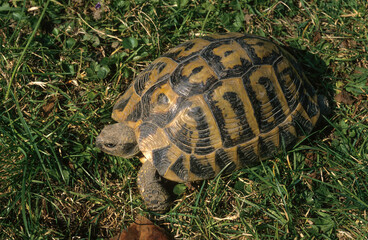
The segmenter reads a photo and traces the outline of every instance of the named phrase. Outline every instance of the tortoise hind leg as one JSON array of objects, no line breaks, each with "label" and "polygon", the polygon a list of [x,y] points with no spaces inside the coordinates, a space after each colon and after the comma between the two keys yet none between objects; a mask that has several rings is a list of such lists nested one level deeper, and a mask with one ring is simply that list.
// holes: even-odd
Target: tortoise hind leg
[{"label": "tortoise hind leg", "polygon": [[172,190],[173,184],[168,181],[160,176],[154,166],[149,161],[145,161],[142,166],[138,173],[138,178],[137,180],[139,191],[148,209],[155,212],[160,212],[162,213],[168,211],[172,202]]}]

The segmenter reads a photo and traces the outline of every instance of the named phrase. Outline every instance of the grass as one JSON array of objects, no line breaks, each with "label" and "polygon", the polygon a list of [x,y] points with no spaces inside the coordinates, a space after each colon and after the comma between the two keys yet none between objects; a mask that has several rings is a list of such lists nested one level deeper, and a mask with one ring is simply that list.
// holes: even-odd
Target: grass
[{"label": "grass", "polygon": [[[100,9],[95,1],[49,1],[36,0],[0,2],[0,154],[0,239],[7,239],[84,239],[109,238],[133,222],[138,215],[148,216],[177,239],[367,239],[368,233],[368,139],[368,31],[367,2],[362,0],[342,1],[273,1],[170,1],[100,1]],[[230,175],[195,184],[190,188],[181,186],[182,192],[170,213],[162,215],[147,212],[138,193],[135,180],[140,165],[138,159],[128,160],[106,155],[98,151],[94,145],[95,138],[104,125],[111,122],[111,110],[115,101],[139,72],[153,60],[170,48],[186,40],[209,33],[226,31],[245,32],[269,37],[292,51],[300,61],[308,76],[319,91],[327,95],[333,104],[333,113],[313,134],[292,149],[254,167],[238,171]]]}]

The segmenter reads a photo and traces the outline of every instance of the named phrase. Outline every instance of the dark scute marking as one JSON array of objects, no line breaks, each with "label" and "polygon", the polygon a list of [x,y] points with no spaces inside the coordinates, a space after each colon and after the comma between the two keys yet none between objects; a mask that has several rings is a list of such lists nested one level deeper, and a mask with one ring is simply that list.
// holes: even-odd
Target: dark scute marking
[{"label": "dark scute marking", "polygon": [[279,48],[282,50],[282,56],[286,58],[295,69],[300,75],[301,77],[301,74],[303,71],[300,65],[296,60],[292,54],[284,48],[280,48],[282,47]]},{"label": "dark scute marking", "polygon": [[195,156],[191,155],[190,158],[190,171],[197,176],[202,179],[209,179],[215,177],[215,173],[213,169],[209,163],[205,164],[207,165],[201,164],[201,160],[203,162],[204,159],[197,159]]},{"label": "dark scute marking", "polygon": [[149,80],[149,76],[151,72],[151,71],[154,67],[154,64],[151,64],[138,75],[135,80],[134,84],[134,88],[138,95],[141,96],[142,94],[142,93],[146,87],[145,85],[148,80]]},{"label": "dark scute marking", "polygon": [[251,146],[246,147],[242,146],[238,146],[237,150],[237,154],[242,167],[252,166],[258,162],[259,162],[259,156],[256,154]]},{"label": "dark scute marking", "polygon": [[257,94],[253,89],[249,78],[253,72],[259,68],[258,66],[254,66],[249,72],[243,76],[242,81],[243,79],[243,84],[247,93],[252,106],[253,106],[254,111],[254,115],[258,124],[258,126],[261,126],[262,124],[262,118],[261,103],[257,98]]},{"label": "dark scute marking", "polygon": [[272,84],[271,80],[269,78],[265,77],[260,77],[258,81],[259,84],[263,85],[267,92],[270,91],[270,92],[274,91],[274,86]]},{"label": "dark scute marking", "polygon": [[158,74],[159,73],[161,73],[163,69],[167,66],[167,63],[161,62],[160,62],[157,67]]},{"label": "dark scute marking", "polygon": [[251,59],[253,64],[256,65],[273,64],[280,56],[280,54],[274,51],[272,52],[267,56],[259,56],[257,55],[255,50],[252,45],[248,43],[248,39],[250,38],[254,39],[255,38],[259,40],[255,45],[262,46],[264,45],[264,42],[269,42],[273,44],[270,40],[262,38],[254,37],[248,37],[250,36],[242,38],[237,38],[236,40],[246,51],[248,55]]},{"label": "dark scute marking", "polygon": [[276,145],[271,141],[268,141],[260,137],[259,138],[259,142],[258,142],[260,150],[259,155],[260,153],[260,158],[266,158],[270,157],[277,152],[278,148],[278,146],[274,146]]},{"label": "dark scute marking", "polygon": [[263,86],[266,90],[266,93],[268,97],[269,100],[270,98],[270,103],[272,107],[272,111],[274,119],[275,119],[273,123],[270,124],[266,119],[263,120],[261,126],[260,124],[260,129],[261,133],[267,132],[277,126],[281,123],[286,119],[286,116],[283,111],[281,103],[278,98],[275,88],[272,82],[269,78],[263,77],[261,77],[258,81],[259,84]]},{"label": "dark scute marking", "polygon": [[226,57],[232,54],[234,51],[228,50],[230,51],[226,51],[224,54],[225,58]]},{"label": "dark scute marking", "polygon": [[126,120],[128,121],[132,121],[134,122],[138,121],[141,117],[142,111],[142,107],[141,102],[138,102],[134,107],[131,113],[128,115]]},{"label": "dark scute marking", "polygon": [[203,67],[204,66],[200,66],[195,68],[192,70],[191,76],[192,75],[196,74],[202,71]]},{"label": "dark scute marking", "polygon": [[115,110],[122,111],[124,110],[130,99],[131,98],[127,98],[122,100],[121,101],[116,103],[113,109]]},{"label": "dark scute marking", "polygon": [[318,105],[315,103],[311,101],[307,101],[309,102],[308,107],[306,110],[307,113],[310,118],[314,117],[315,116],[320,112],[320,108],[319,105]]},{"label": "dark scute marking", "polygon": [[140,136],[140,140],[141,140],[147,137],[155,134],[157,130],[157,126],[151,123],[150,123],[144,122],[146,123],[142,123],[139,127]]},{"label": "dark scute marking", "polygon": [[[288,129],[291,126],[285,125],[287,126],[283,126],[279,127],[279,134],[280,144],[286,149],[290,148],[295,145],[297,141],[297,137],[291,133]],[[290,123],[291,125],[293,124],[291,123]]]},{"label": "dark scute marking", "polygon": [[[302,74],[301,72],[297,73],[293,69],[301,70],[299,66],[296,62],[290,62],[293,67],[285,68],[280,74],[281,76],[285,75],[289,75],[296,87],[296,91],[299,95],[299,99],[295,99],[296,92],[289,92],[286,88],[286,84],[284,80],[278,76],[278,79],[284,93],[284,95],[287,100],[290,110],[293,111],[297,106],[299,102],[300,102],[310,118],[318,114],[319,112],[319,107],[315,103],[311,101],[310,96],[313,97],[316,93],[314,89],[307,80],[301,79]],[[293,61],[293,58],[290,58],[289,61]]]},{"label": "dark scute marking", "polygon": [[199,66],[201,67],[194,68],[189,76],[183,76],[182,73],[183,68],[191,61],[195,61],[197,57],[194,57],[185,62],[182,62],[174,71],[170,78],[170,81],[174,91],[180,95],[187,97],[199,94],[201,94],[208,90],[217,80],[215,76],[211,76],[207,79],[203,79],[202,83],[190,83],[189,78],[203,70],[204,66]]},{"label": "dark scute marking", "polygon": [[207,146],[211,143],[210,142],[209,140],[208,143],[203,143],[206,141],[204,140],[199,140],[203,142],[201,143],[207,147],[200,148],[202,147],[199,146],[201,145],[197,143],[196,146],[195,150],[194,148],[194,153],[198,154],[199,155],[206,155],[211,153],[215,150],[214,149],[213,147],[209,147]]},{"label": "dark scute marking", "polygon": [[225,142],[223,143],[225,148],[226,147],[231,147],[247,141],[255,137],[255,135],[252,131],[247,120],[245,111],[245,107],[242,101],[238,95],[234,92],[228,92],[224,93],[223,98],[224,99],[230,103],[231,107],[235,114],[240,126],[241,126],[241,130],[238,132],[239,136],[235,139],[232,139],[225,129],[221,129],[224,135]]},{"label": "dark scute marking", "polygon": [[[290,111],[294,111],[297,106],[299,102],[296,98],[297,92],[302,93],[303,89],[302,83],[300,77],[294,72],[292,67],[285,68],[284,70],[279,73],[277,71],[277,66],[278,62],[274,66],[274,67],[277,77],[285,98],[286,98]],[[286,76],[288,75],[295,86],[295,91],[291,92],[289,88],[290,87],[286,82],[283,77]],[[281,62],[282,58],[280,58]]]},{"label": "dark scute marking", "polygon": [[[175,112],[171,112],[176,109],[174,108],[173,108],[169,111],[165,113],[159,114],[153,114],[151,110],[152,106],[153,107],[151,98],[154,91],[155,91],[162,86],[162,85],[167,83],[167,81],[162,81],[154,85],[148,90],[146,92],[142,97],[141,101],[142,105],[142,120],[145,121],[151,121],[158,125],[158,126],[163,128],[172,118],[172,114]],[[161,95],[162,99],[157,99],[164,102],[166,96],[162,96]]]},{"label": "dark scute marking", "polygon": [[175,118],[178,113],[188,106],[189,103],[183,98],[179,97],[176,104],[167,105],[168,109],[167,112],[162,113],[158,113],[148,112],[147,113],[144,119],[146,121],[151,121],[160,127],[163,128]]},{"label": "dark scute marking", "polygon": [[305,118],[298,112],[297,112],[293,115],[292,119],[292,123],[294,124],[296,131],[298,137],[304,136],[312,131],[313,127],[313,124],[309,120]]},{"label": "dark scute marking", "polygon": [[219,107],[217,107],[218,103],[218,101],[214,100],[212,95],[216,88],[221,87],[223,84],[223,82],[217,82],[212,88],[210,92],[205,93],[204,98],[206,102],[210,107],[214,117],[215,117],[218,127],[218,128],[220,131],[222,142],[224,142],[226,141],[226,137],[228,134],[226,130],[225,124],[224,115]]},{"label": "dark scute marking", "polygon": [[167,169],[170,167],[171,163],[171,162],[168,158],[167,154],[170,147],[171,146],[168,146],[160,149],[156,149],[152,151],[152,156],[154,165],[156,168],[159,174],[162,176],[166,173]]},{"label": "dark scute marking", "polygon": [[198,135],[199,140],[197,141],[196,146],[194,150],[195,153],[199,155],[205,155],[210,153],[214,151],[214,147],[211,145],[210,136],[211,133],[209,127],[206,117],[206,115],[203,111],[201,107],[194,107],[189,111],[188,115],[196,121],[196,128]]},{"label": "dark scute marking", "polygon": [[185,47],[185,51],[187,51],[193,48],[194,44],[194,43],[190,41],[186,43],[183,43],[183,44]]},{"label": "dark scute marking", "polygon": [[217,149],[215,156],[215,160],[216,164],[221,168],[219,169],[224,169],[225,167],[227,168],[223,171],[225,174],[233,172],[235,169],[236,171],[236,165],[233,161],[233,160],[230,155],[223,150],[224,149],[219,149],[218,151]]},{"label": "dark scute marking", "polygon": [[[180,122],[181,126],[170,126],[165,128],[163,127],[166,134],[172,143],[178,147],[183,151],[190,154],[192,151],[192,145],[191,141],[193,133],[193,132],[188,129],[187,123],[183,122]],[[167,117],[169,121],[175,117],[177,113],[183,111],[183,109],[188,108],[189,108],[192,103],[188,101],[184,100],[179,102],[181,104],[177,104],[177,108],[171,112],[170,113]],[[156,120],[157,122],[157,115],[153,115],[155,121]]]},{"label": "dark scute marking", "polygon": [[190,103],[187,102],[185,98],[179,97],[176,103],[177,104],[172,104],[171,107],[167,113],[159,114],[151,114],[151,120],[157,124],[161,127],[163,127],[167,125],[169,123],[175,118],[177,114],[187,107]]},{"label": "dark scute marking", "polygon": [[197,107],[190,108],[190,110],[188,112],[188,116],[189,116],[195,120],[197,124],[197,130],[209,129],[208,128],[208,123],[206,121],[205,116],[201,107],[197,106]]},{"label": "dark scute marking", "polygon": [[141,72],[140,75],[137,76],[134,83],[134,88],[138,95],[141,96],[142,93],[145,87],[145,82],[146,84],[149,73],[145,72]]},{"label": "dark scute marking", "polygon": [[[134,84],[134,88],[138,95],[141,96],[145,89],[146,90],[147,89],[146,84],[149,79],[150,79],[150,75],[154,69],[157,69],[159,73],[165,68],[167,64],[163,62],[158,62],[154,64],[151,64],[139,74],[135,80]],[[155,79],[155,82],[158,83],[162,81],[165,81],[169,76],[169,74],[165,74],[165,75],[158,79]]]},{"label": "dark scute marking", "polygon": [[168,127],[164,129],[165,132],[168,137],[172,143],[178,147],[183,151],[186,153],[190,154],[192,151],[191,142],[190,140],[193,133],[186,128],[186,123],[184,123],[181,129],[177,129],[177,127],[176,126],[172,127]]},{"label": "dark scute marking", "polygon": [[[223,99],[227,100],[230,104],[233,110],[236,115],[238,120],[240,121],[242,126],[246,126],[249,127],[249,125],[246,118],[245,108],[243,103],[237,93],[233,92],[225,92],[223,95]],[[250,137],[252,138],[254,135],[252,132]]]},{"label": "dark scute marking", "polygon": [[228,78],[239,77],[249,70],[248,69],[253,65],[253,64],[246,59],[246,56],[243,57],[245,58],[241,58],[241,64],[237,65],[230,69],[226,69],[224,65],[221,64],[222,57],[214,54],[213,51],[216,48],[224,44],[230,44],[233,39],[229,39],[231,40],[226,40],[218,42],[215,42],[211,44],[205,49],[202,51],[201,55],[208,63],[211,67],[221,79]]},{"label": "dark scute marking", "polygon": [[169,52],[164,54],[162,57],[167,57],[172,59],[178,62],[182,62],[188,59],[189,58],[194,57],[192,56],[197,55],[200,50],[196,52],[194,52],[187,56],[179,57],[177,56],[184,51],[187,51],[194,47],[194,43],[191,41],[187,41],[177,46],[177,48],[185,47],[183,48],[185,49],[180,49],[174,52]]},{"label": "dark scute marking", "polygon": [[169,101],[167,97],[164,93],[162,93],[156,98],[158,98],[157,101],[158,104],[167,105]]},{"label": "dark scute marking", "polygon": [[319,106],[310,99],[308,95],[304,93],[302,96],[301,103],[304,109],[307,113],[310,118],[312,118],[313,117],[319,113]]},{"label": "dark scute marking", "polygon": [[184,158],[182,154],[174,163],[170,168],[178,177],[184,181],[187,181],[188,179],[188,171],[183,164]]}]

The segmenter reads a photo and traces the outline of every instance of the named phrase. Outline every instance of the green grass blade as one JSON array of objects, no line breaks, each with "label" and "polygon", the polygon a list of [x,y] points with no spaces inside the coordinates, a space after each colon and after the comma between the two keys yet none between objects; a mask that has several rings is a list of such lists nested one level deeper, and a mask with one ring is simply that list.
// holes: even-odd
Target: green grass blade
[{"label": "green grass blade", "polygon": [[51,0],[47,0],[46,4],[43,6],[43,10],[32,32],[28,39],[28,40],[14,68],[10,79],[8,85],[5,96],[4,100],[6,101],[8,99],[11,87],[14,79],[22,62],[25,55],[28,50],[30,44],[33,40],[35,35],[36,34],[38,29],[45,14],[50,1]]}]

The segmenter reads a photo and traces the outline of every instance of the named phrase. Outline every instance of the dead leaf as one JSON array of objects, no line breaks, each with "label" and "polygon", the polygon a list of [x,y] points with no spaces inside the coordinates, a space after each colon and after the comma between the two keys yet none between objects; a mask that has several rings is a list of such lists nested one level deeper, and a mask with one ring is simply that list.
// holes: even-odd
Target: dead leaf
[{"label": "dead leaf", "polygon": [[345,49],[349,48],[349,44],[347,40],[345,40],[341,42],[339,47],[343,49]]},{"label": "dead leaf", "polygon": [[93,13],[93,18],[96,20],[100,20],[101,19],[101,15],[102,11],[101,9],[96,9],[98,10],[94,10]]},{"label": "dead leaf", "polygon": [[[365,99],[365,95],[361,94],[357,96],[357,100],[361,101]],[[366,85],[368,86],[368,81]]]},{"label": "dead leaf", "polygon": [[169,240],[168,236],[165,233],[163,229],[155,225],[149,220],[143,216],[139,216],[136,221],[136,223],[131,224],[127,229],[118,235],[113,237],[114,238],[110,238],[110,240]]},{"label": "dead leaf", "polygon": [[246,14],[244,15],[244,19],[246,23],[247,24],[249,24],[247,25],[251,24],[252,19],[252,15],[250,14]]},{"label": "dead leaf", "polygon": [[306,152],[305,158],[305,162],[308,167],[312,168],[314,163],[316,159],[316,157],[315,153],[309,152],[307,154]]},{"label": "dead leaf", "polygon": [[354,102],[355,101],[349,93],[344,90],[343,90],[335,96],[335,101],[341,103],[348,105],[352,105]]},{"label": "dead leaf", "polygon": [[319,31],[315,31],[317,32],[314,32],[313,41],[315,43],[320,41],[322,37],[321,33]]},{"label": "dead leaf", "polygon": [[49,99],[48,99],[47,103],[45,103],[42,107],[42,112],[44,117],[48,117],[54,108],[56,102],[58,98],[57,96],[54,96]]}]

